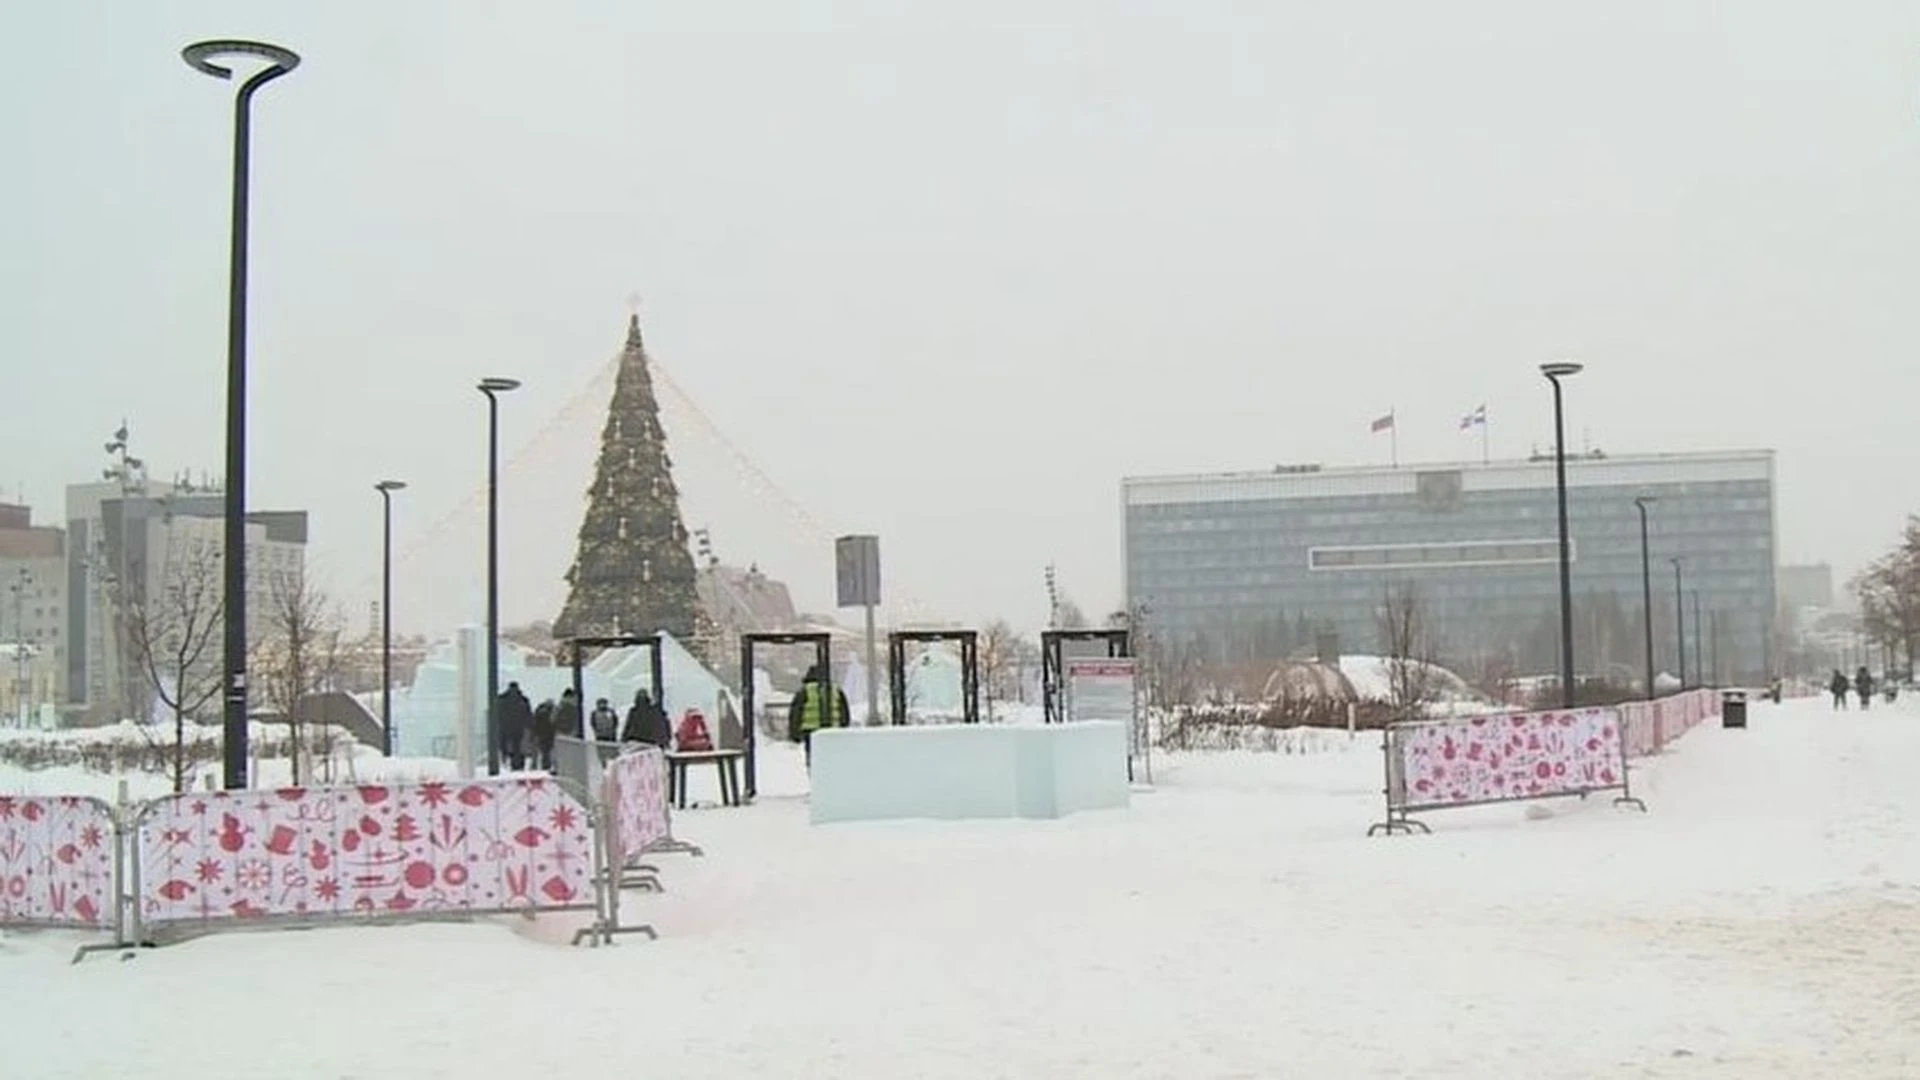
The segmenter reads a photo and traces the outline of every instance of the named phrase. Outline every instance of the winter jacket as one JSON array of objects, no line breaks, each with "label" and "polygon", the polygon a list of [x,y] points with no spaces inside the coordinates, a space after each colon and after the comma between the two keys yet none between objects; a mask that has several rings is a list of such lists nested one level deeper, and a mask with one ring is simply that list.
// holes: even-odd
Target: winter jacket
[{"label": "winter jacket", "polygon": [[554,717],[555,705],[551,700],[546,700],[534,709],[531,722],[531,731],[534,742],[543,747],[549,747],[553,744],[556,733]]},{"label": "winter jacket", "polygon": [[554,718],[555,729],[559,733],[578,739],[584,738],[583,719],[578,700],[569,695],[563,696],[556,708]]},{"label": "winter jacket", "polygon": [[596,707],[590,718],[590,726],[595,740],[602,742],[614,741],[619,725],[619,716],[611,707],[603,703]]},{"label": "winter jacket", "polygon": [[643,692],[636,696],[635,703],[629,708],[621,737],[621,742],[643,743],[666,749],[670,748],[671,738],[671,724],[664,710]]},{"label": "winter jacket", "polygon": [[516,743],[524,738],[531,724],[532,714],[530,702],[522,692],[510,689],[501,694],[498,700],[497,712],[499,736],[506,742]]},{"label": "winter jacket", "polygon": [[846,727],[849,722],[850,712],[845,694],[836,688],[830,691],[821,681],[805,681],[790,703],[788,731],[790,741],[799,742],[821,727]]}]

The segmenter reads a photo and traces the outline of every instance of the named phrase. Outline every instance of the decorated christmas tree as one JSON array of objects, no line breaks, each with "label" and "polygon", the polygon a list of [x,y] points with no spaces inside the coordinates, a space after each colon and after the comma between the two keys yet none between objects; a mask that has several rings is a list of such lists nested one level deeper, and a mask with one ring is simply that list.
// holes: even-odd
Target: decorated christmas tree
[{"label": "decorated christmas tree", "polygon": [[688,642],[704,622],[698,609],[695,564],[689,549],[637,316],[633,315],[621,359],[574,562],[567,574],[570,595],[552,630],[557,637],[665,632]]}]

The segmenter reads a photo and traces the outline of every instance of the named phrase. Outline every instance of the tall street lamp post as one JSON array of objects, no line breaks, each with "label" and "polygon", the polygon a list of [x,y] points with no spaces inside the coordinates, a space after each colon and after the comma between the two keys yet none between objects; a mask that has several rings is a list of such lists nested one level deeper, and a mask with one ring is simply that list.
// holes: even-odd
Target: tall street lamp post
[{"label": "tall street lamp post", "polygon": [[1690,591],[1693,610],[1693,646],[1695,679],[1703,686],[1712,686],[1711,679],[1702,662],[1702,641],[1704,624],[1701,617],[1699,592],[1697,588]]},{"label": "tall street lamp post", "polygon": [[1670,560],[1674,573],[1674,596],[1676,627],[1676,648],[1679,678],[1681,689],[1686,689],[1687,683],[1685,620],[1683,598],[1682,571],[1682,560],[1676,556]]},{"label": "tall street lamp post", "polygon": [[500,752],[497,707],[499,691],[498,538],[498,395],[518,389],[520,381],[510,378],[490,377],[481,380],[477,388],[488,398],[488,471],[486,669],[486,725],[488,773],[491,777],[500,773]]},{"label": "tall street lamp post", "polygon": [[1571,590],[1571,551],[1568,516],[1568,501],[1562,380],[1583,371],[1583,364],[1570,361],[1557,361],[1541,365],[1540,370],[1552,385],[1554,401],[1556,485],[1558,502],[1559,572],[1561,639],[1560,676],[1563,708],[1575,707],[1573,624]]},{"label": "tall street lamp post", "polygon": [[375,490],[381,495],[383,520],[382,539],[382,591],[381,608],[382,630],[382,747],[384,755],[392,757],[395,748],[391,693],[392,675],[392,494],[407,487],[404,481],[384,480],[375,484]]},{"label": "tall street lamp post", "polygon": [[1657,500],[1652,496],[1639,496],[1634,501],[1640,517],[1641,549],[1643,577],[1643,608],[1645,651],[1645,683],[1647,700],[1657,697],[1654,649],[1654,628],[1651,604],[1651,589],[1648,505]]},{"label": "tall street lamp post", "polygon": [[15,703],[19,727],[27,727],[31,716],[28,703],[31,683],[28,664],[28,637],[25,626],[24,615],[27,594],[34,582],[31,572],[24,565],[17,570],[16,579],[10,588],[14,601],[14,628],[13,651],[15,663]]},{"label": "tall street lamp post", "polygon": [[248,781],[248,740],[245,528],[246,524],[246,347],[250,106],[254,94],[267,83],[294,70],[300,62],[298,54],[277,45],[241,40],[208,40],[186,46],[182,57],[195,70],[217,78],[232,79],[233,70],[215,59],[244,57],[266,61],[266,66],[241,83],[235,98],[228,330],[224,531],[224,786],[229,789],[245,788]]}]

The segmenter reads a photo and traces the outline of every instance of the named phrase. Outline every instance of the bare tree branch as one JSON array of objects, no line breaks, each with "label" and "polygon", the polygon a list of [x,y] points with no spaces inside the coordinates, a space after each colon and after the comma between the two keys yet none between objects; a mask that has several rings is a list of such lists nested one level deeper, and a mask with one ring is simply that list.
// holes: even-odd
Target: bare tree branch
[{"label": "bare tree branch", "polygon": [[978,659],[980,681],[984,692],[987,720],[995,719],[995,702],[1014,698],[1017,692],[1016,673],[1022,659],[1022,640],[1006,620],[996,620],[986,626],[980,637]]},{"label": "bare tree branch", "polygon": [[1439,688],[1432,635],[1427,624],[1424,605],[1417,590],[1411,584],[1388,587],[1379,615],[1381,638],[1386,652],[1390,699],[1398,719],[1409,720],[1420,718],[1437,695]]},{"label": "bare tree branch", "polygon": [[202,763],[186,735],[187,721],[199,719],[208,705],[220,696],[223,682],[215,644],[223,627],[224,611],[221,555],[213,545],[200,539],[174,541],[167,546],[163,565],[158,568],[158,589],[149,588],[150,598],[132,597],[127,607],[128,638],[154,696],[172,713],[172,744],[164,753],[175,793],[184,791],[195,768]]},{"label": "bare tree branch", "polygon": [[293,778],[296,785],[311,779],[310,752],[317,751],[331,757],[332,733],[322,730],[317,740],[305,730],[298,704],[306,694],[330,688],[339,676],[343,657],[344,621],[337,608],[298,566],[276,569],[269,575],[259,632],[254,639],[252,663],[261,704],[282,715],[287,721]]}]

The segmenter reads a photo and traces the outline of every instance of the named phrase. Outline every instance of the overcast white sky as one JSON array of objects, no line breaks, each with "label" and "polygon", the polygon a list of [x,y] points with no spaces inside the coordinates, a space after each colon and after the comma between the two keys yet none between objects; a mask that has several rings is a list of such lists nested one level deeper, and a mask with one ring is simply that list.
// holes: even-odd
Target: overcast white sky
[{"label": "overcast white sky", "polygon": [[186,69],[178,49],[203,36],[260,36],[298,49],[307,63],[263,92],[256,108],[251,500],[313,512],[313,565],[359,614],[378,581],[378,478],[401,476],[399,626],[433,633],[480,616],[485,419],[476,377],[513,374],[527,386],[507,401],[503,614],[511,622],[556,613],[602,414],[594,382],[623,337],[627,295],[641,293],[649,347],[728,440],[788,497],[772,499],[726,448],[670,400],[668,421],[692,527],[711,523],[723,555],[788,577],[808,608],[830,602],[832,531],[881,532],[891,591],[926,615],[1042,621],[1044,564],[1093,612],[1120,598],[1118,479],[1121,474],[1384,460],[1366,421],[1397,405],[1403,460],[1476,457],[1459,415],[1485,401],[1496,455],[1550,440],[1550,396],[1534,365],[1569,354],[1591,366],[1570,388],[1570,429],[1611,452],[1767,447],[1779,450],[1780,555],[1853,568],[1888,544],[1916,498],[1920,251],[1920,8],[1897,1],[1545,4],[1530,0],[1364,3],[1000,0],[962,5],[747,0],[733,4],[74,2],[0,8],[0,147],[0,488],[57,519],[63,484],[98,473],[103,439],[124,414],[155,471],[218,469],[221,456],[231,88]]}]

